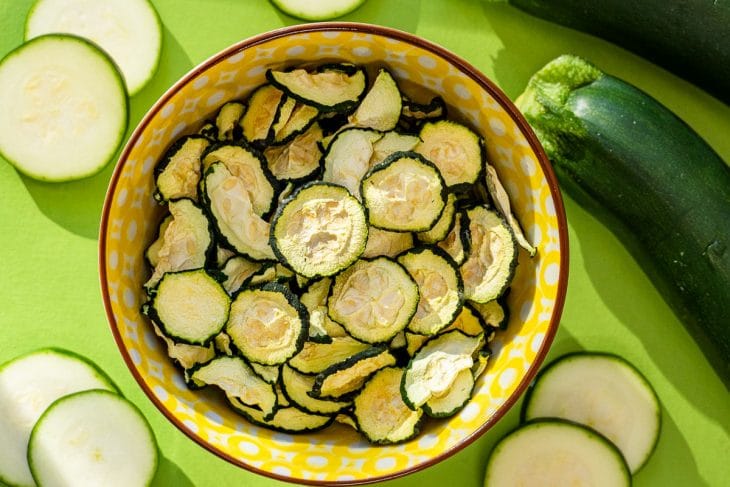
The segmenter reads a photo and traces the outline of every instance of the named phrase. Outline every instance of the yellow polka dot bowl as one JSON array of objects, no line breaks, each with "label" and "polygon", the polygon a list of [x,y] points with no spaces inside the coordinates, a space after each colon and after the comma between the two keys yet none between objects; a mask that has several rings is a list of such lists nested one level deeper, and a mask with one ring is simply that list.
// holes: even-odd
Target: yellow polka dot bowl
[{"label": "yellow polka dot bowl", "polygon": [[[275,479],[313,485],[352,485],[388,479],[424,469],[458,452],[486,432],[513,406],[540,366],[556,332],[567,286],[567,234],[564,212],[556,180],[539,143],[516,108],[494,84],[464,60],[438,46],[406,33],[372,25],[345,23],[313,23],[276,30],[235,44],[193,69],[165,93],[149,111],[132,134],[112,176],[102,215],[100,241],[100,270],[103,299],[113,335],[130,370],[148,397],[173,424],[198,444],[235,465]],[[494,165],[510,196],[513,208],[527,235],[539,251],[533,258],[522,250],[508,301],[511,314],[507,331],[499,333],[492,345],[494,354],[485,373],[479,378],[472,399],[458,414],[446,420],[428,420],[416,438],[395,446],[371,446],[350,427],[336,423],[320,432],[297,435],[279,433],[253,425],[230,408],[218,396],[189,389],[140,309],[145,299],[142,285],[149,275],[143,253],[156,232],[162,211],[152,197],[154,167],[167,147],[179,136],[194,131],[226,101],[244,98],[265,80],[265,70],[303,63],[337,60],[389,68],[405,91],[423,88],[444,98],[451,114],[467,122],[485,138],[489,162]]]}]

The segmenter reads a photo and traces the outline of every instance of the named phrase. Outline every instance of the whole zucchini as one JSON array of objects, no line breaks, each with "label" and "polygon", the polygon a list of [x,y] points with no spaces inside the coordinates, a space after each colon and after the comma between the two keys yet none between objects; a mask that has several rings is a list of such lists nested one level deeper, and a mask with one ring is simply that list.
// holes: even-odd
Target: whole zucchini
[{"label": "whole zucchini", "polygon": [[669,305],[692,334],[726,385],[730,388],[730,169],[699,135],[659,102],[632,85],[604,73],[583,59],[572,56],[561,56],[542,68],[531,78],[525,91],[517,100],[517,105],[534,129],[554,167],[562,188],[616,233],[645,271]]},{"label": "whole zucchini", "polygon": [[648,59],[703,89],[724,102],[730,105],[730,0],[643,0],[639,1],[619,0],[508,0],[511,4],[532,15],[603,38]]}]

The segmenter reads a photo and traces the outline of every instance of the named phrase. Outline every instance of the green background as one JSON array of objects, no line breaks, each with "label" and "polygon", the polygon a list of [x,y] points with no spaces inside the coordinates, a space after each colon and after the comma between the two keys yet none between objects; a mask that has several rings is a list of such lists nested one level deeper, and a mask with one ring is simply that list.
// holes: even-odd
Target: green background
[{"label": "green background", "polygon": [[[102,307],[97,266],[97,236],[101,207],[114,164],[92,178],[73,183],[45,184],[23,177],[0,158],[0,363],[39,346],[62,346],[83,354],[100,364],[150,420],[159,441],[162,456],[155,486],[272,486],[285,484],[258,476],[224,462],[192,442],[169,423],[138,388],[116,348]],[[577,349],[617,352],[636,365],[655,387],[663,406],[663,429],[654,457],[635,478],[635,486],[718,486],[730,484],[730,394],[709,366],[701,352],[627,252],[607,230],[570,199],[565,198],[570,234],[570,279],[562,323],[549,358]],[[553,57],[568,52],[588,57],[606,71],[630,81],[662,101],[701,134],[726,160],[730,162],[730,108],[689,84],[659,68],[606,42],[531,17],[503,3],[472,0],[368,0],[361,8],[341,19],[385,25],[417,34],[460,55],[491,78],[513,99],[520,93],[530,75]],[[154,0],[163,24],[164,44],[160,67],[152,82],[131,100],[130,131],[156,99],[179,77],[211,55],[233,43],[268,30],[299,22],[280,13],[266,0]],[[454,485],[468,487],[482,485],[485,460],[496,440],[518,424],[518,404],[502,421],[471,446],[432,468],[379,485],[391,487]],[[24,20],[32,0],[1,0],[0,5],[0,57],[22,43]]]}]

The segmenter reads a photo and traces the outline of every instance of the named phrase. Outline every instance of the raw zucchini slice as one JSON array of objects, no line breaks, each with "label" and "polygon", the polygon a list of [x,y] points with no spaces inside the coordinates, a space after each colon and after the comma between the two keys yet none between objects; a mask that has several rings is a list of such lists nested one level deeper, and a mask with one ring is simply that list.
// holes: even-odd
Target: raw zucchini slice
[{"label": "raw zucchini slice", "polygon": [[461,211],[455,214],[453,226],[444,239],[436,244],[441,248],[447,252],[458,265],[463,264],[470,252],[471,246],[471,237],[469,231],[468,219],[465,212]]},{"label": "raw zucchini slice", "polygon": [[342,16],[354,10],[358,7],[363,4],[365,0],[272,0],[272,3],[286,14],[308,21],[327,20]]},{"label": "raw zucchini slice", "polygon": [[396,82],[388,71],[381,68],[371,87],[355,111],[348,119],[350,124],[359,127],[371,128],[383,132],[393,130],[397,125],[401,112],[401,94]]},{"label": "raw zucchini slice", "polygon": [[158,227],[157,235],[154,241],[149,245],[145,251],[145,258],[147,262],[152,268],[156,267],[159,262],[159,252],[164,242],[164,235],[167,228],[172,221],[173,218],[171,214],[166,214]]},{"label": "raw zucchini slice", "polygon": [[305,131],[316,121],[319,111],[314,107],[298,102],[297,101],[288,120],[283,125],[274,127],[274,136],[272,144],[277,145],[284,144]]},{"label": "raw zucchini slice", "polygon": [[382,256],[394,258],[401,253],[413,247],[414,242],[413,235],[409,232],[394,232],[370,226],[368,232],[368,237],[367,244],[361,257],[368,258],[373,258]]},{"label": "raw zucchini slice", "polygon": [[156,472],[158,464],[158,446],[153,432],[149,424],[137,407],[123,397],[106,390],[87,390],[65,396],[55,402],[46,410],[33,428],[28,445],[28,462],[36,484],[46,486],[57,486],[72,485],[81,487],[94,486],[125,487],[135,485],[150,485]]},{"label": "raw zucchini slice", "polygon": [[339,184],[347,188],[352,195],[361,200],[360,187],[362,179],[370,168],[370,160],[373,153],[373,144],[382,137],[381,133],[371,129],[355,128],[348,128],[336,134],[328,146],[324,156],[324,173],[322,177],[323,181]]},{"label": "raw zucchini slice", "polygon": [[506,222],[495,212],[490,210],[483,206],[479,206],[466,211],[469,221],[469,232],[471,239],[471,250],[468,257],[460,267],[464,283],[465,297],[477,303],[485,303],[501,296],[510,284],[516,268],[518,252],[514,236]]},{"label": "raw zucchini slice", "polygon": [[409,331],[426,335],[432,335],[447,327],[454,321],[461,311],[464,299],[463,294],[463,283],[457,267],[451,258],[442,250],[437,247],[432,246],[413,249],[400,255],[397,260],[400,264],[404,266],[418,286],[420,296],[416,312],[408,324]]},{"label": "raw zucchini slice", "polygon": [[360,189],[363,201],[369,213],[369,223],[373,226],[388,230],[421,232],[431,229],[438,220],[446,204],[447,195],[444,180],[436,167],[421,156],[413,152],[398,152],[393,154],[380,164],[372,168],[362,181]]},{"label": "raw zucchini slice", "polygon": [[509,320],[509,311],[506,305],[502,303],[502,298],[489,301],[485,303],[472,302],[471,304],[476,312],[480,315],[487,327],[497,328],[502,330],[506,330]]},{"label": "raw zucchini slice", "polygon": [[226,279],[222,283],[225,290],[232,295],[237,291],[256,273],[262,268],[261,262],[253,262],[241,256],[233,256],[225,262],[225,264],[221,270]]},{"label": "raw zucchini slice", "polygon": [[197,200],[199,183],[201,176],[201,156],[210,143],[206,137],[195,135],[180,138],[166,151],[165,155],[155,168],[155,179],[156,189],[153,197],[160,202],[166,202],[174,199],[185,198]]},{"label": "raw zucchini slice", "polygon": [[355,399],[353,412],[358,428],[371,443],[378,444],[393,444],[407,441],[418,434],[423,414],[422,409],[412,410],[403,401],[400,391],[400,385],[404,372],[402,368],[388,367],[375,373],[366,383],[360,393]]},{"label": "raw zucchini slice", "polygon": [[240,125],[240,121],[246,108],[242,102],[232,101],[224,104],[219,110],[215,119],[216,133],[216,139],[220,141],[230,141],[241,138],[242,130]]},{"label": "raw zucchini slice", "polygon": [[351,64],[332,64],[322,66],[312,73],[304,69],[295,69],[288,71],[269,70],[266,74],[268,80],[275,86],[282,90],[288,95],[303,103],[313,106],[322,112],[337,111],[346,111],[356,107],[365,92],[367,78],[364,69]]},{"label": "raw zucchini slice", "polygon": [[277,120],[276,119],[279,112],[279,106],[285,99],[284,92],[269,84],[265,84],[256,89],[250,96],[248,100],[248,106],[240,122],[244,138],[250,142],[255,143],[260,143],[265,142],[273,138],[273,126]]},{"label": "raw zucchini slice", "polygon": [[537,249],[528,242],[523,232],[519,222],[514,215],[511,209],[509,198],[500,180],[499,179],[493,166],[486,164],[486,182],[489,193],[497,208],[506,220],[513,232],[518,243],[522,247],[532,256],[536,255]]},{"label": "raw zucchini slice", "polygon": [[113,158],[125,135],[128,118],[128,103],[123,81],[112,60],[94,44],[79,37],[53,34],[31,40],[12,51],[0,61],[0,154],[25,175],[43,181],[56,182],[80,179],[97,173]]},{"label": "raw zucchini slice", "polygon": [[371,168],[385,160],[387,157],[396,152],[403,152],[412,151],[421,140],[416,136],[404,134],[394,131],[388,131],[381,136],[373,145],[373,153],[371,157],[370,164]]},{"label": "raw zucchini slice", "polygon": [[273,178],[263,157],[256,151],[244,145],[220,145],[214,147],[203,156],[203,168],[207,171],[213,163],[219,162],[225,165],[230,174],[240,179],[244,186],[251,200],[255,213],[260,216],[264,216],[270,212],[274,203],[275,193]]},{"label": "raw zucchini slice", "polygon": [[287,365],[283,365],[281,376],[283,390],[288,399],[299,407],[310,413],[321,414],[334,414],[350,406],[351,401],[343,401],[325,400],[314,397],[310,394],[315,384],[315,376],[302,374]]},{"label": "raw zucchini slice", "polygon": [[273,385],[260,377],[244,359],[234,356],[219,356],[204,364],[198,366],[191,371],[191,379],[197,383],[216,386],[225,392],[227,396],[236,398],[244,404],[260,409],[265,417],[270,417],[274,412],[277,402],[277,396]]},{"label": "raw zucchini slice", "polygon": [[275,283],[269,283],[262,286],[241,291],[235,298],[231,306],[230,316],[226,325],[226,331],[241,354],[251,361],[267,365],[274,365],[283,363],[300,351],[308,334],[308,317],[306,308],[299,302],[298,298],[283,285]]},{"label": "raw zucchini slice", "polygon": [[157,262],[152,275],[145,285],[148,290],[154,288],[165,273],[196,269],[204,267],[210,257],[213,247],[213,239],[210,224],[202,209],[189,199],[181,199],[170,202],[168,206],[172,219],[167,226],[162,237],[162,242],[157,253]]},{"label": "raw zucchini slice", "polygon": [[327,276],[332,275],[349,266],[361,255],[366,245],[368,232],[365,211],[361,204],[342,186],[318,182],[304,185],[280,206],[273,219],[271,231],[271,244],[277,256],[297,273],[307,277]]},{"label": "raw zucchini slice", "polygon": [[207,345],[223,328],[228,318],[230,305],[230,298],[221,284],[203,269],[165,273],[160,281],[150,307],[150,317],[159,324],[162,331],[174,341],[196,345]]},{"label": "raw zucchini slice", "polygon": [[438,396],[433,396],[423,404],[423,411],[429,416],[437,418],[441,418],[453,416],[464,407],[471,397],[475,384],[475,377],[470,369],[460,370],[450,388],[442,394]]},{"label": "raw zucchini slice", "polygon": [[371,347],[371,345],[362,342],[348,336],[343,337],[333,337],[331,342],[327,343],[306,342],[300,352],[289,360],[288,364],[297,371],[306,374],[317,374],[338,363]]},{"label": "raw zucchini slice", "polygon": [[47,407],[59,398],[75,392],[91,389],[106,389],[117,393],[117,388],[103,371],[87,359],[70,351],[56,348],[44,348],[15,358],[0,366],[0,412],[0,437],[3,441],[2,452],[0,456],[0,481],[13,485],[35,485],[28,465],[26,455],[28,442],[33,426]]},{"label": "raw zucchini slice", "polygon": [[58,33],[72,34],[91,40],[108,54],[119,68],[124,78],[130,96],[137,94],[152,78],[158,67],[162,48],[162,31],[160,19],[151,2],[147,0],[108,0],[89,2],[85,0],[37,0],[28,15],[25,27],[25,41],[45,34]]},{"label": "raw zucchini slice", "polygon": [[342,362],[333,365],[318,374],[315,379],[312,392],[312,396],[337,399],[347,397],[352,393],[359,390],[368,378],[375,372],[385,367],[395,365],[395,359],[386,346],[374,346],[350,357]]},{"label": "raw zucchini slice", "polygon": [[424,232],[417,233],[416,236],[420,242],[427,244],[435,244],[445,239],[453,227],[455,222],[456,206],[456,197],[454,193],[449,193],[447,199],[443,212],[432,228]]},{"label": "raw zucchini slice", "polygon": [[385,257],[380,257],[372,260],[360,260],[335,277],[328,302],[329,316],[344,327],[346,331],[356,339],[369,343],[380,343],[388,341],[405,328],[418,307],[419,297],[418,286],[401,265]]},{"label": "raw zucchini slice", "polygon": [[204,177],[204,194],[210,217],[222,241],[237,252],[254,260],[275,260],[275,255],[269,244],[270,225],[255,212],[248,188],[241,178],[234,176],[222,162],[214,162],[207,170]]},{"label": "raw zucchini slice", "polygon": [[633,475],[647,462],[657,443],[661,427],[661,407],[653,388],[639,371],[625,360],[615,355],[603,353],[573,353],[561,357],[540,372],[529,392],[523,408],[523,418],[529,420],[537,418],[561,418],[589,426],[606,437],[621,451]]},{"label": "raw zucchini slice", "polygon": [[528,422],[501,439],[494,448],[487,462],[485,480],[485,485],[492,487],[511,487],[517,485],[531,486],[556,485],[564,486],[575,485],[590,485],[596,487],[627,487],[632,485],[631,475],[618,449],[609,441],[591,429],[572,423],[561,420],[544,420]]},{"label": "raw zucchini slice", "polygon": [[301,409],[291,405],[282,407],[276,409],[272,417],[268,418],[262,411],[243,404],[234,397],[228,397],[229,402],[235,410],[241,414],[252,423],[261,426],[290,434],[315,432],[329,426],[333,421],[333,417],[329,415],[314,414],[306,412]]},{"label": "raw zucchini slice", "polygon": [[322,137],[322,130],[318,123],[313,123],[307,131],[297,136],[288,144],[279,146],[270,146],[263,151],[269,170],[278,181],[300,181],[312,177],[319,171],[322,154],[318,142]]},{"label": "raw zucchini slice", "polygon": [[422,142],[414,149],[438,167],[448,187],[452,189],[457,189],[475,184],[480,179],[484,163],[483,140],[475,133],[465,126],[449,120],[441,120],[434,122],[429,122],[423,125],[419,134]]},{"label": "raw zucchini slice", "polygon": [[463,370],[470,370],[474,363],[473,357],[483,344],[483,335],[474,337],[466,335],[458,330],[453,330],[436,336],[430,339],[418,350],[409,363],[403,376],[401,388],[404,400],[409,407],[415,410],[419,408],[432,398],[442,396],[450,390],[455,381],[458,374]]}]

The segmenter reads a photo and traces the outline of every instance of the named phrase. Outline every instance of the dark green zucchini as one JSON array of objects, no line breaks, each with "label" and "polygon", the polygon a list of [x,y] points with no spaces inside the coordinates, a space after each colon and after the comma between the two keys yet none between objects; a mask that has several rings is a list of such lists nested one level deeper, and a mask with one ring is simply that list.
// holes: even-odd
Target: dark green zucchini
[{"label": "dark green zucchini", "polygon": [[647,0],[636,2],[620,0],[508,0],[512,5],[538,17],[594,35],[619,45],[661,66],[695,84],[726,103],[730,103],[730,2],[713,0],[679,0],[668,2],[660,0]]},{"label": "dark green zucchini", "polygon": [[604,73],[579,57],[561,56],[536,73],[517,103],[535,130],[553,164],[563,188],[617,234],[653,282],[668,304],[688,329],[726,384],[730,386],[730,239],[730,169],[705,141],[679,118],[656,100],[628,83]]}]

